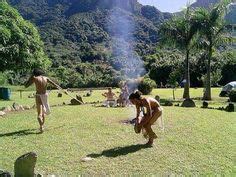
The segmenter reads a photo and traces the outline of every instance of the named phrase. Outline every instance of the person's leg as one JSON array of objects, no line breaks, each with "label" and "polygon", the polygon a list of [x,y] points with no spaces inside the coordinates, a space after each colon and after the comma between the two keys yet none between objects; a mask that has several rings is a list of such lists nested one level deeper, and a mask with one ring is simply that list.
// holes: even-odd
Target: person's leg
[{"label": "person's leg", "polygon": [[39,123],[40,127],[40,131],[43,132],[43,125],[44,121],[43,114],[43,108],[41,100],[39,96],[36,96],[36,104],[37,112],[38,116],[37,114],[37,119]]},{"label": "person's leg", "polygon": [[44,126],[45,120],[45,116],[46,116],[43,112],[42,117],[42,126]]},{"label": "person's leg", "polygon": [[153,143],[153,140],[157,138],[157,136],[154,131],[153,131],[151,127],[162,114],[162,113],[163,112],[159,111],[155,113],[154,114],[148,123],[143,126],[146,131],[147,135],[149,138],[149,140],[147,144],[150,145],[154,144]]}]

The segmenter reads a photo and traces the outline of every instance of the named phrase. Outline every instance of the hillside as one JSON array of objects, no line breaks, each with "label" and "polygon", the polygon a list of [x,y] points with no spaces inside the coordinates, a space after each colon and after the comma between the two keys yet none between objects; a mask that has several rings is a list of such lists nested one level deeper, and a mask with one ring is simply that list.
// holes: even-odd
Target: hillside
[{"label": "hillside", "polygon": [[195,7],[205,7],[206,8],[211,6],[221,1],[219,0],[198,0],[190,6]]},{"label": "hillside", "polygon": [[[24,18],[36,24],[47,47],[47,52],[54,62],[54,64],[65,59],[80,61],[91,61],[108,58],[106,56],[112,53],[111,48],[111,40],[116,36],[109,30],[109,26],[114,25],[118,22],[109,19],[110,15],[115,9],[119,9],[119,15],[134,22],[135,24],[134,30],[131,31],[133,37],[132,42],[136,51],[141,55],[148,53],[155,47],[158,39],[158,25],[167,18],[171,16],[170,14],[163,14],[155,8],[150,6],[143,6],[136,1],[138,0],[129,0],[127,1],[119,0],[43,0],[9,0],[10,4],[17,8]],[[107,52],[102,54],[101,55],[101,50]],[[119,25],[123,26],[122,21]]]}]

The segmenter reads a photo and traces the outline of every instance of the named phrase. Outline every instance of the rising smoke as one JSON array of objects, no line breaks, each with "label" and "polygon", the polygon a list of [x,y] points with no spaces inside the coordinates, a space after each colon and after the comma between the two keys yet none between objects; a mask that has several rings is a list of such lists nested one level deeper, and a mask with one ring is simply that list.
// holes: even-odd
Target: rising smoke
[{"label": "rising smoke", "polygon": [[110,13],[108,17],[107,23],[109,35],[112,36],[112,62],[115,69],[120,71],[122,75],[123,79],[127,80],[130,79],[135,79],[140,77],[144,75],[145,73],[144,63],[141,59],[139,55],[135,51],[135,36],[134,38],[135,30],[135,23],[134,19],[135,17],[129,12],[123,10],[119,8],[113,8]]}]

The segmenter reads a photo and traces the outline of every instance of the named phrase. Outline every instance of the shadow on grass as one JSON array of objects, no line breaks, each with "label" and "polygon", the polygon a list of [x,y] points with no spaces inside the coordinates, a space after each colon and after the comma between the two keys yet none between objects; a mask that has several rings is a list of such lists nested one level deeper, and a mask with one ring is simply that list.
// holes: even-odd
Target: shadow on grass
[{"label": "shadow on grass", "polygon": [[22,130],[13,132],[0,134],[0,137],[4,137],[15,136],[23,136],[35,134],[42,134],[36,129],[24,129],[26,130]]},{"label": "shadow on grass", "polygon": [[142,149],[146,148],[150,148],[151,147],[144,144],[136,144],[138,145],[134,145],[122,147],[118,147],[102,151],[102,153],[98,154],[93,154],[95,153],[87,155],[87,157],[96,158],[98,158],[102,156],[111,157],[116,157],[126,155],[130,153],[134,153]]}]

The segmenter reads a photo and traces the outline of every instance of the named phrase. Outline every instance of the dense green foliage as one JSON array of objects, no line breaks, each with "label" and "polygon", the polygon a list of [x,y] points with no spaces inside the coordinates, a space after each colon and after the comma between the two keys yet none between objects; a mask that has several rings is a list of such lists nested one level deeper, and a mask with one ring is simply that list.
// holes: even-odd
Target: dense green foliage
[{"label": "dense green foliage", "polygon": [[[173,76],[173,72],[177,73],[176,80],[179,84],[184,78],[184,61],[185,57],[182,52],[168,48],[163,50],[160,46],[159,40],[162,36],[158,33],[160,25],[167,19],[171,18],[172,14],[159,12],[155,7],[147,6],[143,6],[135,0],[124,1],[114,0],[110,1],[94,0],[87,1],[81,0],[65,0],[61,1],[57,0],[31,0],[8,0],[10,4],[17,8],[24,18],[36,24],[45,44],[45,50],[52,62],[52,67],[47,72],[64,87],[86,87],[109,86],[116,86],[118,82],[124,78],[124,74],[127,70],[130,58],[134,56],[145,61],[145,68],[151,79],[155,80],[158,86],[164,85],[168,85],[170,79],[169,76]],[[235,77],[234,64],[233,59],[235,54],[225,57],[219,52],[215,52],[212,61],[212,72],[216,81],[219,75],[213,73],[223,73],[219,84],[224,84]],[[206,72],[205,53],[201,51],[192,51],[190,63],[190,78],[191,86],[196,87],[202,86]],[[122,20],[118,22],[109,16],[116,11],[122,16],[130,22],[135,24],[134,29],[130,31],[129,35],[133,37],[127,41],[120,36],[111,31],[111,26],[124,26]],[[12,84],[17,84],[22,83],[24,79],[21,73],[16,73],[8,71],[1,76]],[[134,49],[134,52],[127,55],[127,51]],[[134,69],[131,76],[137,71]],[[134,47],[129,49],[130,44]],[[115,42],[123,41],[119,43]]]},{"label": "dense green foliage", "polygon": [[[124,65],[129,58],[119,45],[114,44],[114,41],[124,41],[124,46],[129,46],[131,42],[136,54],[142,56],[146,55],[154,51],[158,40],[158,25],[167,18],[171,18],[171,15],[167,13],[162,13],[155,8],[150,6],[143,6],[135,0],[122,1],[116,0],[92,0],[88,1],[80,0],[72,0],[56,1],[50,0],[46,1],[38,0],[31,0],[33,1],[23,0],[19,1],[15,0],[9,0],[10,3],[19,10],[23,17],[35,23],[38,27],[46,47],[46,51],[53,64],[51,71],[55,77],[62,81],[59,75],[55,74],[58,67],[62,66],[66,68],[67,72],[72,73],[80,78],[80,73],[76,70],[76,66],[81,65],[90,65],[86,62],[93,63],[94,67],[101,68],[111,66],[111,70],[115,70],[116,74],[114,75],[122,75]],[[125,26],[124,21],[116,22],[118,21],[109,17],[114,11],[118,9],[119,14],[116,16],[121,16],[135,24],[134,30],[130,31],[132,39],[124,40],[121,35],[114,34],[110,29],[111,26]],[[88,81],[91,77],[83,74],[82,79],[86,86],[91,85],[87,82],[93,83],[96,86],[101,85],[101,81]],[[100,78],[112,78],[116,80],[111,73],[104,71],[95,74]],[[63,85],[68,85],[70,79],[64,78]],[[108,80],[103,82],[112,84],[117,81],[112,81]],[[106,63],[104,67],[101,63]],[[80,85],[72,83],[76,86],[80,86]]]},{"label": "dense green foliage", "polygon": [[154,88],[156,88],[156,83],[151,79],[147,77],[146,77],[139,83],[138,88],[139,92],[140,91],[145,95],[147,95],[151,93]]},{"label": "dense green foliage", "polygon": [[26,21],[21,17],[17,11],[4,2],[0,2],[0,71],[13,70],[16,72],[20,72],[27,71],[35,67],[41,67],[45,68],[49,66],[50,62],[44,53],[44,47],[37,30],[31,23]]}]

